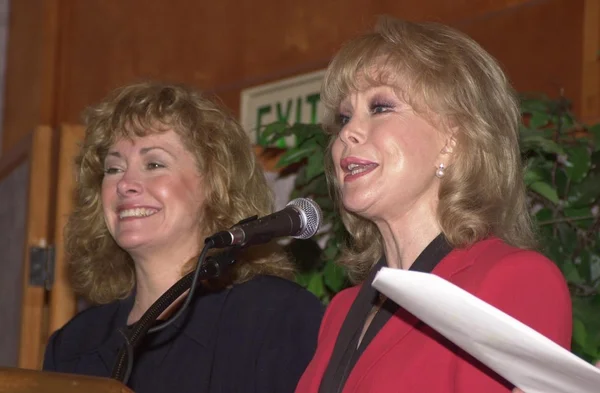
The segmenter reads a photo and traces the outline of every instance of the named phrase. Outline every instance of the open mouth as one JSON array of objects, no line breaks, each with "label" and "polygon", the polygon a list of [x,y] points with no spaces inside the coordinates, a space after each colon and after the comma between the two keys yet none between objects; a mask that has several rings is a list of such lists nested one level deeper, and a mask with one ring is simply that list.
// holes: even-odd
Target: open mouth
[{"label": "open mouth", "polygon": [[352,163],[354,164],[349,164],[347,167],[347,172],[351,175],[355,175],[369,171],[373,169],[378,166],[378,165],[374,163],[370,164],[356,164]]},{"label": "open mouth", "polygon": [[346,174],[344,177],[344,181],[347,182],[357,179],[371,172],[377,168],[378,164],[373,163],[365,164],[359,164],[353,163],[344,168]]},{"label": "open mouth", "polygon": [[119,217],[120,219],[131,218],[136,218],[147,217],[153,215],[158,212],[158,209],[148,208],[134,208],[130,209],[126,209],[119,211]]}]

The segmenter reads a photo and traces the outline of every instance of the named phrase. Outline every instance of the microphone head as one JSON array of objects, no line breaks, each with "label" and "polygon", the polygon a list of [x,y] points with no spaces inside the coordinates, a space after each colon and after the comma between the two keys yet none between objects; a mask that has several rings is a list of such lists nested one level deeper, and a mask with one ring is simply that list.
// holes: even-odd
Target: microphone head
[{"label": "microphone head", "polygon": [[304,224],[297,235],[291,236],[298,239],[307,239],[315,235],[320,227],[322,220],[322,212],[318,204],[309,198],[298,198],[289,202],[286,206],[290,206],[294,207],[299,211],[303,218]]}]

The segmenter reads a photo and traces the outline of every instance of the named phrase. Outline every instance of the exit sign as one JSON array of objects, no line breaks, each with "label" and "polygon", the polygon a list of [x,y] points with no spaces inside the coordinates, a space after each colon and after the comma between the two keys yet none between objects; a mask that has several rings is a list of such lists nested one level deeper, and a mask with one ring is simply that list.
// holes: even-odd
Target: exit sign
[{"label": "exit sign", "polygon": [[319,123],[322,118],[322,106],[320,102],[320,90],[325,70],[318,71],[243,90],[241,94],[241,123],[250,135],[252,143],[257,143],[261,131],[267,125],[276,121],[283,121],[291,125],[298,123]]}]

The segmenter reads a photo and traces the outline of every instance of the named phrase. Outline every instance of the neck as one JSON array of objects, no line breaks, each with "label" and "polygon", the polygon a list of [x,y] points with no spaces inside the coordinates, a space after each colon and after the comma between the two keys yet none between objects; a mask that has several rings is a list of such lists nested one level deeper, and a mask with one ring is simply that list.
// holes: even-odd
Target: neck
[{"label": "neck", "polygon": [[[145,257],[139,254],[134,257],[134,261],[136,276],[136,291],[134,304],[128,318],[128,324],[136,322],[151,307],[154,302],[179,280],[182,276],[183,268],[186,263],[196,255],[192,252],[181,252],[174,255],[170,249],[171,254],[162,256],[158,253],[153,252],[151,257]],[[181,298],[159,316],[159,319],[167,315]]]},{"label": "neck", "polygon": [[384,218],[375,221],[382,235],[386,260],[389,267],[396,268],[409,269],[420,254],[441,231],[439,224],[436,217],[436,210],[435,206],[423,205],[405,212],[401,215]]}]

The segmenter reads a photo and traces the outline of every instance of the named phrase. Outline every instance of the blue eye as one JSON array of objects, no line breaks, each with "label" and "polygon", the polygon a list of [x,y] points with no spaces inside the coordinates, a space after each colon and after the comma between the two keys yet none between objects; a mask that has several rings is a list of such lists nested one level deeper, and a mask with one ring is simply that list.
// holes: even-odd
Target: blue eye
[{"label": "blue eye", "polygon": [[393,109],[393,105],[386,103],[373,103],[370,109],[372,114],[378,114],[388,112]]},{"label": "blue eye", "polygon": [[350,120],[350,116],[345,115],[341,114],[338,114],[338,124],[342,126],[346,125]]}]

